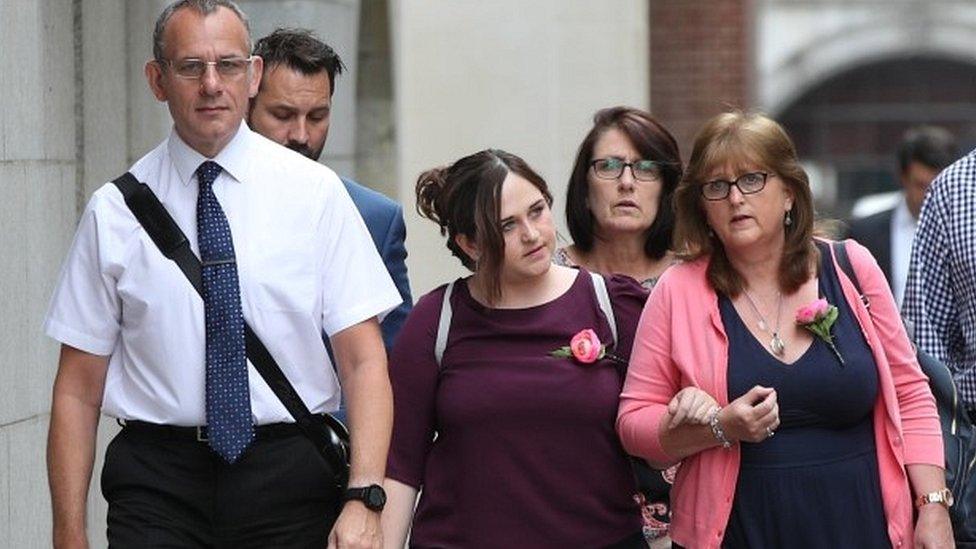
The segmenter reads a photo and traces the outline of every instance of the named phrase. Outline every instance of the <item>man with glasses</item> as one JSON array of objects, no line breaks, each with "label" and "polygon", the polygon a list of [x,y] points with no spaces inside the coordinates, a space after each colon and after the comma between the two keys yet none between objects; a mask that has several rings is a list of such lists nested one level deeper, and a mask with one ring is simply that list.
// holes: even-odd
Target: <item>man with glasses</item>
[{"label": "man with glasses", "polygon": [[242,123],[250,99],[257,91],[263,68],[261,57],[252,56],[246,17],[231,0],[179,0],[162,11],[154,33],[154,57],[144,69],[153,94],[167,103],[175,125],[169,138],[131,167],[131,174],[151,188],[186,235],[202,263],[202,300],[177,267],[158,250],[111,183],[96,191],[83,215],[45,321],[46,333],[63,344],[53,397],[48,456],[55,546],[85,546],[85,501],[91,474],[99,411],[120,419],[125,427],[109,446],[100,482],[108,504],[108,536],[111,547],[307,547],[311,546],[380,547],[379,502],[352,500],[343,505],[328,465],[295,426],[285,408],[245,358],[243,323],[250,324],[314,414],[336,410],[340,390],[320,335],[329,334],[348,397],[353,434],[350,488],[378,485],[383,478],[392,417],[392,402],[378,319],[401,301],[340,179],[330,170],[263,139]]}]

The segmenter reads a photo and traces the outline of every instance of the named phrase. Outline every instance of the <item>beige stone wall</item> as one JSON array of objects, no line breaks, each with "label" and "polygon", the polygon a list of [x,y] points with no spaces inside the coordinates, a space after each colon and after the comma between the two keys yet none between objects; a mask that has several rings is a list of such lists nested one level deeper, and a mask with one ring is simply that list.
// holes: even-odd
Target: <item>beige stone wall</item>
[{"label": "beige stone wall", "polygon": [[409,267],[415,297],[463,272],[458,261],[450,256],[434,225],[413,213],[413,187],[420,171],[488,147],[502,148],[525,158],[549,183],[556,199],[555,208],[561,220],[566,183],[578,144],[590,126],[592,115],[599,108],[620,104],[648,107],[648,9],[646,0],[618,0],[598,2],[587,0],[501,0],[489,2],[474,0],[403,0],[390,3],[393,37],[396,143],[400,194],[407,212]]},{"label": "beige stone wall", "polygon": [[50,525],[43,454],[50,390],[57,356],[55,347],[43,336],[39,328],[61,257],[76,222],[76,196],[78,192],[78,126],[76,118],[74,77],[76,62],[74,42],[75,11],[72,2],[50,2],[42,0],[15,0],[0,2],[0,157],[0,254],[3,258],[0,273],[0,417],[0,547],[33,547],[48,536]]},{"label": "beige stone wall", "polygon": [[362,4],[360,15],[357,88],[356,93],[356,153],[355,172],[357,180],[370,187],[398,200],[400,195],[396,169],[396,129],[393,108],[393,92],[389,10],[385,0],[365,0]]}]

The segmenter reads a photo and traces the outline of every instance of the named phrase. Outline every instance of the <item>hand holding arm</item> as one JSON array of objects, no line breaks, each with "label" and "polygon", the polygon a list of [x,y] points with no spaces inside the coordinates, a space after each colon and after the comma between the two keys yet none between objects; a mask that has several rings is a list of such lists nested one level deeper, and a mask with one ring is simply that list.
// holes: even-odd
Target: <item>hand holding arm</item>
[{"label": "hand holding arm", "polygon": [[775,389],[764,387],[757,385],[723,409],[719,415],[719,421],[730,441],[735,442],[743,441],[756,443],[768,438],[770,432],[775,431],[779,425],[779,411]]},{"label": "hand holding arm", "polygon": [[706,392],[696,387],[686,387],[677,393],[668,404],[668,415],[670,419],[668,423],[668,429],[673,429],[683,424],[696,425],[708,425],[711,413],[718,407],[716,400]]},{"label": "hand holding arm", "polygon": [[[769,436],[767,429],[774,431],[779,425],[778,407],[775,389],[757,386],[720,410],[718,417],[719,424],[728,440],[733,443],[741,441],[760,442]],[[662,417],[661,444],[666,453],[677,461],[694,454],[722,444],[716,437],[707,423],[701,424],[685,422],[673,428],[668,428],[671,416],[668,414]]]}]

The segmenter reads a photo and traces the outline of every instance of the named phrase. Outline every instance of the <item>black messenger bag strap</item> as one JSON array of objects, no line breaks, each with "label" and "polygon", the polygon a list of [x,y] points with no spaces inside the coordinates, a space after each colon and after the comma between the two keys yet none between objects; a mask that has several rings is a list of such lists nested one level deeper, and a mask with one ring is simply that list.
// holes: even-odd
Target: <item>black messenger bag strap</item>
[{"label": "black messenger bag strap", "polygon": [[[343,489],[348,480],[349,436],[345,426],[329,414],[325,414],[325,424],[312,414],[264,344],[245,320],[244,326],[247,357],[287,410],[305,436],[310,439],[329,464],[336,477],[336,483]],[[203,292],[201,263],[192,250],[188,239],[150,188],[136,179],[131,173],[127,172],[113,181],[122,194],[127,205],[147,233],[165,257],[174,261],[200,296]]]}]

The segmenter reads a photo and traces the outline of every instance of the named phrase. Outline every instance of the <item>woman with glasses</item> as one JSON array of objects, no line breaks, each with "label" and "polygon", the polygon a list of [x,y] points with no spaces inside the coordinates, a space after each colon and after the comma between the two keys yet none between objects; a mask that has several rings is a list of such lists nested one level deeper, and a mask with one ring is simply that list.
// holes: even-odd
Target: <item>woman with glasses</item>
[{"label": "woman with glasses", "polygon": [[557,250],[554,259],[557,264],[582,267],[594,272],[628,275],[649,288],[673,260],[670,252],[674,218],[670,200],[682,173],[678,146],[672,135],[647,112],[629,107],[613,107],[598,111],[594,117],[594,124],[581,143],[569,182],[565,215],[574,244]]},{"label": "woman with glasses", "polygon": [[814,237],[814,209],[809,183],[789,137],[777,123],[762,115],[735,112],[711,118],[697,136],[687,171],[675,194],[677,222],[676,235],[684,261],[664,274],[644,309],[621,401],[617,427],[626,450],[661,466],[683,460],[673,491],[671,536],[676,545],[695,548],[798,547],[952,547],[943,468],[943,448],[934,399],[916,361],[885,278],[869,252],[852,240],[843,243],[871,309],[866,308],[853,284],[834,262],[832,243]]},{"label": "woman with glasses", "polygon": [[516,155],[489,149],[420,175],[417,186],[417,211],[440,226],[452,254],[473,274],[432,291],[418,301],[398,337],[389,363],[396,410],[385,485],[389,499],[382,518],[386,547],[401,549],[410,530],[410,547],[505,548],[644,548],[639,510],[630,497],[636,488],[628,459],[617,438],[614,422],[623,375],[646,290],[627,277],[604,277],[551,264],[556,235],[546,183]]},{"label": "woman with glasses", "polygon": [[[646,111],[620,106],[600,110],[594,116],[594,124],[581,143],[569,182],[565,215],[574,244],[556,250],[553,261],[560,265],[578,267],[605,274],[623,274],[640,282],[650,290],[660,275],[674,261],[671,251],[674,216],[671,203],[673,193],[683,173],[677,144],[670,132]],[[669,491],[677,469],[672,467],[662,471],[651,470],[643,464],[634,462],[641,491],[634,496],[642,508],[645,535],[649,541],[660,540],[657,545],[666,546],[667,525],[669,518]]]}]

